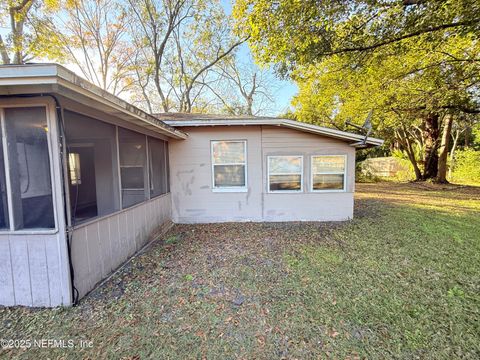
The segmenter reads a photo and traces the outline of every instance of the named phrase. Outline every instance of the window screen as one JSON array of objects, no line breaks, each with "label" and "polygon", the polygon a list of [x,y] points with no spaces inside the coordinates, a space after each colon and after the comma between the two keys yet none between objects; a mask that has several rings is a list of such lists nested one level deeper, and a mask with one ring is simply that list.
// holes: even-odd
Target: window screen
[{"label": "window screen", "polygon": [[213,179],[213,185],[214,189],[242,188],[246,188],[246,141],[214,141],[212,144],[212,157]]},{"label": "window screen", "polygon": [[120,161],[120,167],[122,190],[122,201],[123,209],[146,200],[148,198],[145,190],[148,176],[146,158],[146,136],[120,127],[119,126],[118,130]]},{"label": "window screen", "polygon": [[268,156],[268,184],[270,192],[297,192],[302,191],[303,156]]},{"label": "window screen", "polygon": [[[4,229],[9,228],[9,218],[8,209],[7,194],[6,181],[4,156],[3,147],[0,141],[0,203],[0,229]],[[0,127],[0,140],[3,136],[2,132]]]},{"label": "window screen", "polygon": [[47,129],[46,111],[45,107],[33,107],[29,108],[5,108],[6,130],[12,192],[12,206],[14,214],[14,229],[55,228],[52,194],[52,189],[50,171],[50,163],[47,136],[48,128]]},{"label": "window screen", "polygon": [[115,126],[93,118],[69,111],[64,111],[67,149],[68,153],[67,162],[69,178],[69,189],[72,219],[72,225],[79,224],[95,217],[111,214],[120,209],[119,182],[116,137],[116,130]]},{"label": "window screen", "polygon": [[150,193],[152,198],[159,195],[164,194],[168,191],[167,187],[167,151],[166,146],[167,142],[157,139],[149,137],[148,140],[149,147],[150,177]]},{"label": "window screen", "polygon": [[322,156],[312,156],[312,191],[336,190],[341,191],[345,189],[345,168],[346,156],[342,155],[326,155]]}]

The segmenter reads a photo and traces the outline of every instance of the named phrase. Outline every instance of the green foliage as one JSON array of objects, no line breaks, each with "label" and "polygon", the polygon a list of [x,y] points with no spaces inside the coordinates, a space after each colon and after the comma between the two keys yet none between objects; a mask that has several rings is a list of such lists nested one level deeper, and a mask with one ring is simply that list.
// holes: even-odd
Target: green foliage
[{"label": "green foliage", "polygon": [[7,64],[11,63],[20,64],[31,61],[35,58],[53,55],[59,58],[62,58],[59,44],[50,30],[49,23],[49,19],[54,13],[59,11],[62,6],[66,8],[72,5],[73,0],[46,0],[42,1],[30,0],[5,0],[0,3],[0,26],[4,27],[8,31],[5,37],[0,36],[0,50],[1,60],[3,64]]},{"label": "green foliage", "polygon": [[415,43],[420,39],[434,44],[443,41],[446,37],[478,32],[480,21],[480,3],[476,0],[439,0],[417,1],[389,0],[371,1],[357,0],[351,1],[283,0],[278,1],[262,0],[237,0],[233,12],[237,22],[238,31],[249,35],[251,48],[261,62],[278,64],[285,73],[297,67],[314,64],[328,56],[336,54],[352,54],[351,63],[359,63],[367,58],[358,53],[373,51],[384,46],[393,44],[397,52],[404,49],[400,43],[402,39],[412,39]]},{"label": "green foliage", "polygon": [[480,184],[480,151],[476,151],[472,149],[466,149],[462,150],[458,150],[455,154],[455,162],[451,180],[454,182],[460,182],[475,183]]},{"label": "green foliage", "polygon": [[478,123],[474,125],[472,129],[473,143],[472,142],[473,147],[477,150],[480,150],[480,123]]},{"label": "green foliage", "polygon": [[[298,85],[299,93],[293,100],[296,118],[301,121],[344,128],[346,120],[360,125],[372,109],[375,135],[384,138],[386,148],[399,147],[409,155],[409,160],[416,166],[423,160],[436,158],[437,149],[432,145],[439,140],[436,126],[425,127],[425,118],[436,119],[447,113],[454,115],[479,112],[480,44],[477,37],[480,32],[480,3],[475,0],[452,0],[406,1],[402,0],[362,1],[307,1],[282,0],[273,2],[265,0],[239,0],[234,10],[238,31],[250,35],[250,46],[260,63],[274,63],[281,74],[290,76]],[[435,171],[425,168],[423,176],[432,177]],[[421,168],[417,168],[417,177],[422,178]]]}]

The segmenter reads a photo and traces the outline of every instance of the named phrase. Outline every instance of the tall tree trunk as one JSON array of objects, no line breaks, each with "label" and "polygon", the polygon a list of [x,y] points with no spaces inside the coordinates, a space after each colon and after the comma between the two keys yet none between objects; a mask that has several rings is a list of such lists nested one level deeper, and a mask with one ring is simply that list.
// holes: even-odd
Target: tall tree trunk
[{"label": "tall tree trunk", "polygon": [[470,142],[472,131],[472,130],[471,126],[466,126],[464,134],[464,147],[466,148],[470,147]]},{"label": "tall tree trunk", "polygon": [[446,178],[447,174],[447,168],[448,148],[453,121],[453,116],[449,114],[445,117],[441,142],[439,150],[438,165],[438,171],[436,179],[436,182],[441,183],[448,183]]},{"label": "tall tree trunk", "polygon": [[437,152],[439,133],[439,115],[436,113],[429,113],[424,120],[423,129],[422,133],[424,145],[424,167],[423,180],[436,178],[438,170],[438,152]]},{"label": "tall tree trunk", "polygon": [[1,35],[0,36],[0,52],[2,60],[2,64],[7,65],[5,64],[10,64],[10,58],[8,52],[8,51]]},{"label": "tall tree trunk", "polygon": [[401,145],[406,153],[411,163],[414,170],[415,176],[415,180],[418,181],[422,179],[422,174],[417,162],[417,161],[411,140],[408,136],[405,126],[402,126],[402,131],[399,130],[396,132],[397,134],[399,145]]},{"label": "tall tree trunk", "polygon": [[455,152],[461,132],[458,128],[455,132],[455,135],[453,139],[453,143],[452,148],[450,152],[450,166],[448,172],[448,176],[451,180],[453,169],[454,169],[455,159]]}]

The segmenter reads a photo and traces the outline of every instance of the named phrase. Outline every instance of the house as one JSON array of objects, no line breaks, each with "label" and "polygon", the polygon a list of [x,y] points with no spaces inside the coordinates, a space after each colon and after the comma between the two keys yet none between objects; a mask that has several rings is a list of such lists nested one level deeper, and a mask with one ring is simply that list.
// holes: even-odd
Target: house
[{"label": "house", "polygon": [[98,283],[143,247],[148,241],[174,223],[198,223],[229,221],[325,221],[351,219],[353,214],[355,147],[382,145],[382,140],[284,119],[270,118],[253,118],[168,114],[150,115],[91,84],[57,64],[0,66],[0,114],[1,118],[0,177],[1,200],[0,213],[0,305],[52,306],[69,305],[89,292]]}]

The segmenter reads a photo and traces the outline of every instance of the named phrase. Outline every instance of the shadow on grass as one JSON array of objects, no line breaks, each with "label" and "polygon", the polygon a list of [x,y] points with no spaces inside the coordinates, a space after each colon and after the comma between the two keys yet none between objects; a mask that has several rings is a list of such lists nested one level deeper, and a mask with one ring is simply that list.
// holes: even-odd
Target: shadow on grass
[{"label": "shadow on grass", "polygon": [[95,343],[92,349],[58,349],[0,350],[0,356],[17,357],[70,356],[85,357],[224,358],[321,358],[325,357],[410,358],[477,358],[480,351],[478,340],[479,329],[480,259],[479,236],[480,218],[471,203],[462,211],[447,211],[461,201],[468,202],[471,194],[440,197],[434,204],[425,204],[425,193],[415,188],[407,187],[402,194],[411,198],[404,202],[398,186],[390,185],[391,192],[380,193],[375,187],[361,188],[356,204],[354,220],[341,223],[298,223],[177,225],[158,242],[75,308],[54,310],[0,309],[1,335],[6,338],[90,339]]}]

